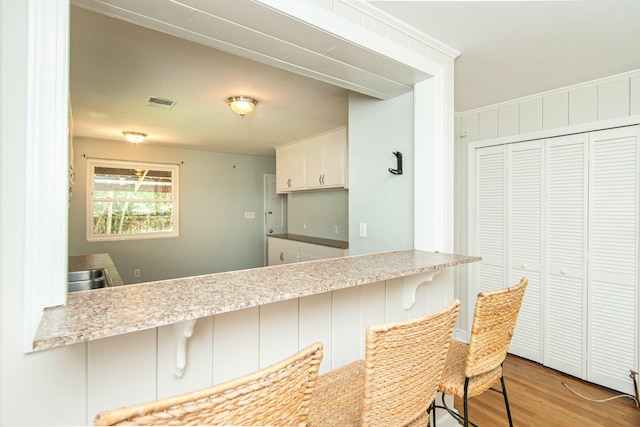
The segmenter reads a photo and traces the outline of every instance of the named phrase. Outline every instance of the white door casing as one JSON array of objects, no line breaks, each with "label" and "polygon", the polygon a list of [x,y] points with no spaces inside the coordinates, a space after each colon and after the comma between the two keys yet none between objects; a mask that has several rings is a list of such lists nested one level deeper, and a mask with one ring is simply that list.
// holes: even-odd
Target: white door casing
[{"label": "white door casing", "polygon": [[287,232],[287,195],[277,193],[276,186],[276,175],[270,174],[264,174],[264,219],[263,223],[264,247],[264,266],[268,265],[268,240],[267,235],[272,234],[282,234]]}]

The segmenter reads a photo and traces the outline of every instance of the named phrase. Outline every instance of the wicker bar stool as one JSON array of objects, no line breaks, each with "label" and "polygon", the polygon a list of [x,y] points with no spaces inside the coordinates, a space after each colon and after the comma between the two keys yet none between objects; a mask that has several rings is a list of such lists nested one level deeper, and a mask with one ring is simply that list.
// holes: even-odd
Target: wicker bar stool
[{"label": "wicker bar stool", "polygon": [[356,361],[319,377],[311,404],[309,424],[316,427],[381,426],[427,426],[429,419],[429,411],[435,399],[437,387],[460,308],[460,303],[458,299],[445,309],[433,314],[410,320],[386,324],[369,326],[366,332],[365,360]]},{"label": "wicker bar stool", "polygon": [[204,389],[151,402],[99,413],[94,420],[94,425],[135,425],[140,426],[173,425],[277,426],[306,426],[310,405],[310,400],[314,390],[323,353],[321,343],[315,343],[286,359],[246,376]]},{"label": "wicker bar stool", "polygon": [[464,411],[463,417],[446,407],[443,396],[442,407],[467,427],[470,423],[468,415],[468,398],[479,395],[500,381],[503,389],[497,390],[503,394],[509,425],[513,426],[503,374],[502,366],[512,339],[521,305],[528,282],[527,278],[522,278],[518,285],[498,290],[478,293],[469,344],[454,340],[449,349],[445,368],[438,388],[440,392],[463,399]]}]

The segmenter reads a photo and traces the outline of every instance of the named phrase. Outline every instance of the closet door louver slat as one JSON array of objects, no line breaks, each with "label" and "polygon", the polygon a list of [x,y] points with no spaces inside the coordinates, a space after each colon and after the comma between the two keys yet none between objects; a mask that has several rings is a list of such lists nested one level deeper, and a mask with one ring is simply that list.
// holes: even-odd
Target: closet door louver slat
[{"label": "closet door louver slat", "polygon": [[512,353],[538,362],[542,362],[542,331],[540,327],[542,320],[542,297],[541,280],[543,223],[542,222],[542,177],[543,161],[541,140],[508,145],[507,198],[508,208],[508,236],[507,236],[509,279],[503,286],[518,283],[522,277],[527,277],[529,281],[510,348]]},{"label": "closet door louver slat", "polygon": [[590,145],[591,163],[590,168],[589,235],[588,334],[589,332],[587,379],[612,388],[632,393],[633,389],[629,376],[629,369],[637,370],[638,352],[638,155],[638,131],[637,127],[606,130],[590,134]]},{"label": "closet door louver slat", "polygon": [[545,353],[543,364],[581,378],[586,377],[586,273],[585,269],[587,202],[586,189],[587,171],[586,152],[586,134],[579,134],[549,139],[547,144],[546,157],[546,264],[547,268],[546,279]]}]

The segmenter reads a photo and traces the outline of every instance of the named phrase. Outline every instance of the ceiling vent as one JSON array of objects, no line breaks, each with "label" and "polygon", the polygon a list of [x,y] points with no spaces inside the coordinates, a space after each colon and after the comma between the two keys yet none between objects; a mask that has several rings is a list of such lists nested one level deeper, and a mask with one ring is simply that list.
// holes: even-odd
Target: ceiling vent
[{"label": "ceiling vent", "polygon": [[165,109],[166,110],[170,110],[174,107],[177,102],[178,101],[174,101],[167,99],[156,97],[149,97],[147,102],[147,106],[155,108]]}]

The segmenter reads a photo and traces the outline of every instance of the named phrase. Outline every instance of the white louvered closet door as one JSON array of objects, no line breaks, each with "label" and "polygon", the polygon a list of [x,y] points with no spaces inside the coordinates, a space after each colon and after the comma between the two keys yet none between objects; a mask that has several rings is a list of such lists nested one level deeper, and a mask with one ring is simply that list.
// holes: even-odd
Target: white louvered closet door
[{"label": "white louvered closet door", "polygon": [[507,190],[508,209],[507,224],[508,283],[504,283],[501,287],[516,285],[522,277],[526,277],[529,282],[520,311],[510,350],[514,354],[538,362],[542,362],[542,296],[541,281],[543,224],[542,203],[543,158],[541,141],[532,141],[515,144],[509,144],[507,151],[508,155]]},{"label": "white louvered closet door", "polygon": [[544,357],[543,361],[545,365],[581,378],[586,377],[586,258],[587,196],[587,163],[586,158],[587,134],[578,134],[548,139],[546,149],[545,173],[546,181],[545,214],[546,231],[545,245],[546,285]]},{"label": "white louvered closet door", "polygon": [[588,325],[588,349],[587,380],[629,393],[633,393],[632,383],[629,377],[629,369],[638,370],[638,305],[638,234],[638,194],[639,188],[638,179],[639,152],[638,147],[638,126],[594,132],[590,134],[590,164],[589,183],[590,187],[589,216]]},{"label": "white louvered closet door", "polygon": [[482,261],[473,265],[470,276],[468,301],[469,325],[469,332],[472,321],[477,294],[482,291],[492,290],[505,287],[506,283],[506,158],[506,146],[494,146],[476,149],[473,175],[475,178],[473,195],[470,204],[474,212],[469,225],[470,247],[470,253],[482,257]]}]

